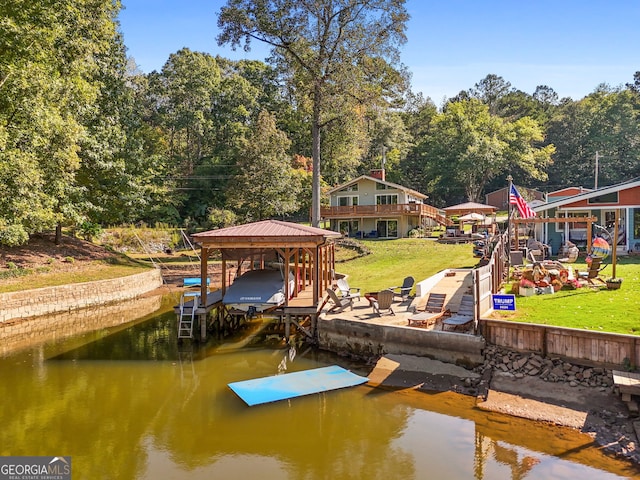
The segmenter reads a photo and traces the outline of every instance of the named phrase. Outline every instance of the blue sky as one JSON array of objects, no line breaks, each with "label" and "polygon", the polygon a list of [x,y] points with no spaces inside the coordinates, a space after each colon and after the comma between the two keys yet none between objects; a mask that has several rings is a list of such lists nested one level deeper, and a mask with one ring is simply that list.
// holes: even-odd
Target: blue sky
[{"label": "blue sky", "polygon": [[[405,5],[411,16],[407,31],[408,42],[401,49],[402,60],[412,74],[412,90],[431,97],[438,106],[445,97],[452,97],[462,90],[467,90],[488,74],[498,74],[516,88],[531,94],[539,84],[550,86],[562,97],[581,98],[590,93],[601,83],[617,86],[633,81],[633,74],[640,69],[640,0],[408,0]],[[161,69],[170,54],[184,47],[234,59],[246,58],[264,60],[268,50],[255,43],[250,53],[217,46],[217,12],[226,2],[219,0],[122,0],[124,8],[119,17],[129,55],[134,57],[141,70],[146,73]]]}]

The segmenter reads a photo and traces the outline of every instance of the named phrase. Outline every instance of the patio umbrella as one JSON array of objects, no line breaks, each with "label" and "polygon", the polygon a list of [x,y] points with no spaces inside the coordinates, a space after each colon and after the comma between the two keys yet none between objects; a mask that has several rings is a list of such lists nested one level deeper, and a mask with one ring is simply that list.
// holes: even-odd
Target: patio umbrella
[{"label": "patio umbrella", "polygon": [[458,218],[459,221],[481,221],[485,219],[485,216],[479,213],[473,212],[472,212]]}]

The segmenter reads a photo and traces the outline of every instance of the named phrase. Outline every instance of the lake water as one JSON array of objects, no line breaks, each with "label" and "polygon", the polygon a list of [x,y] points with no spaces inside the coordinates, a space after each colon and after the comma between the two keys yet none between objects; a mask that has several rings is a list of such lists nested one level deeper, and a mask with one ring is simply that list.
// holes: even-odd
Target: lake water
[{"label": "lake water", "polygon": [[557,428],[476,410],[472,398],[450,393],[430,393],[376,389],[366,385],[248,408],[226,385],[231,382],[336,364],[366,376],[371,368],[302,346],[295,350],[286,349],[277,338],[256,337],[248,342],[247,335],[257,324],[242,331],[240,336],[202,345],[177,342],[175,314],[167,308],[172,299],[158,312],[126,324],[28,346],[0,357],[0,455],[72,456],[72,479],[334,479],[599,479],[631,478],[639,472],[600,453],[589,437],[569,429]]}]

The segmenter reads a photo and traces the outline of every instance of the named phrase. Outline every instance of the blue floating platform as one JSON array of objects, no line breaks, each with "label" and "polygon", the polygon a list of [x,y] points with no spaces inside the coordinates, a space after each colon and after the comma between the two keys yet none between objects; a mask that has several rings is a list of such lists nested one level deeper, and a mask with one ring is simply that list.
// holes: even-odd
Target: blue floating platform
[{"label": "blue floating platform", "polygon": [[[186,287],[197,287],[201,286],[201,278],[199,277],[187,277],[183,279],[183,286]],[[210,278],[206,278],[206,284],[210,286]]]},{"label": "blue floating platform", "polygon": [[367,382],[368,378],[357,375],[336,365],[314,369],[232,383],[227,385],[248,405],[252,406],[332,390],[359,385]]}]

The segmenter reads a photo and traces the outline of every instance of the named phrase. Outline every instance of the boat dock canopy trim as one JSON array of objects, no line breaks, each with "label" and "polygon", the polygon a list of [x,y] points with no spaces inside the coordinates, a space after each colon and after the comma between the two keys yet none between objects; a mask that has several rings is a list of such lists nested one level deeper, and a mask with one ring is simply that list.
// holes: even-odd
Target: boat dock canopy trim
[{"label": "boat dock canopy trim", "polygon": [[357,375],[336,365],[314,369],[232,383],[227,385],[248,405],[252,406],[327,391],[359,385],[367,382],[368,378]]}]

